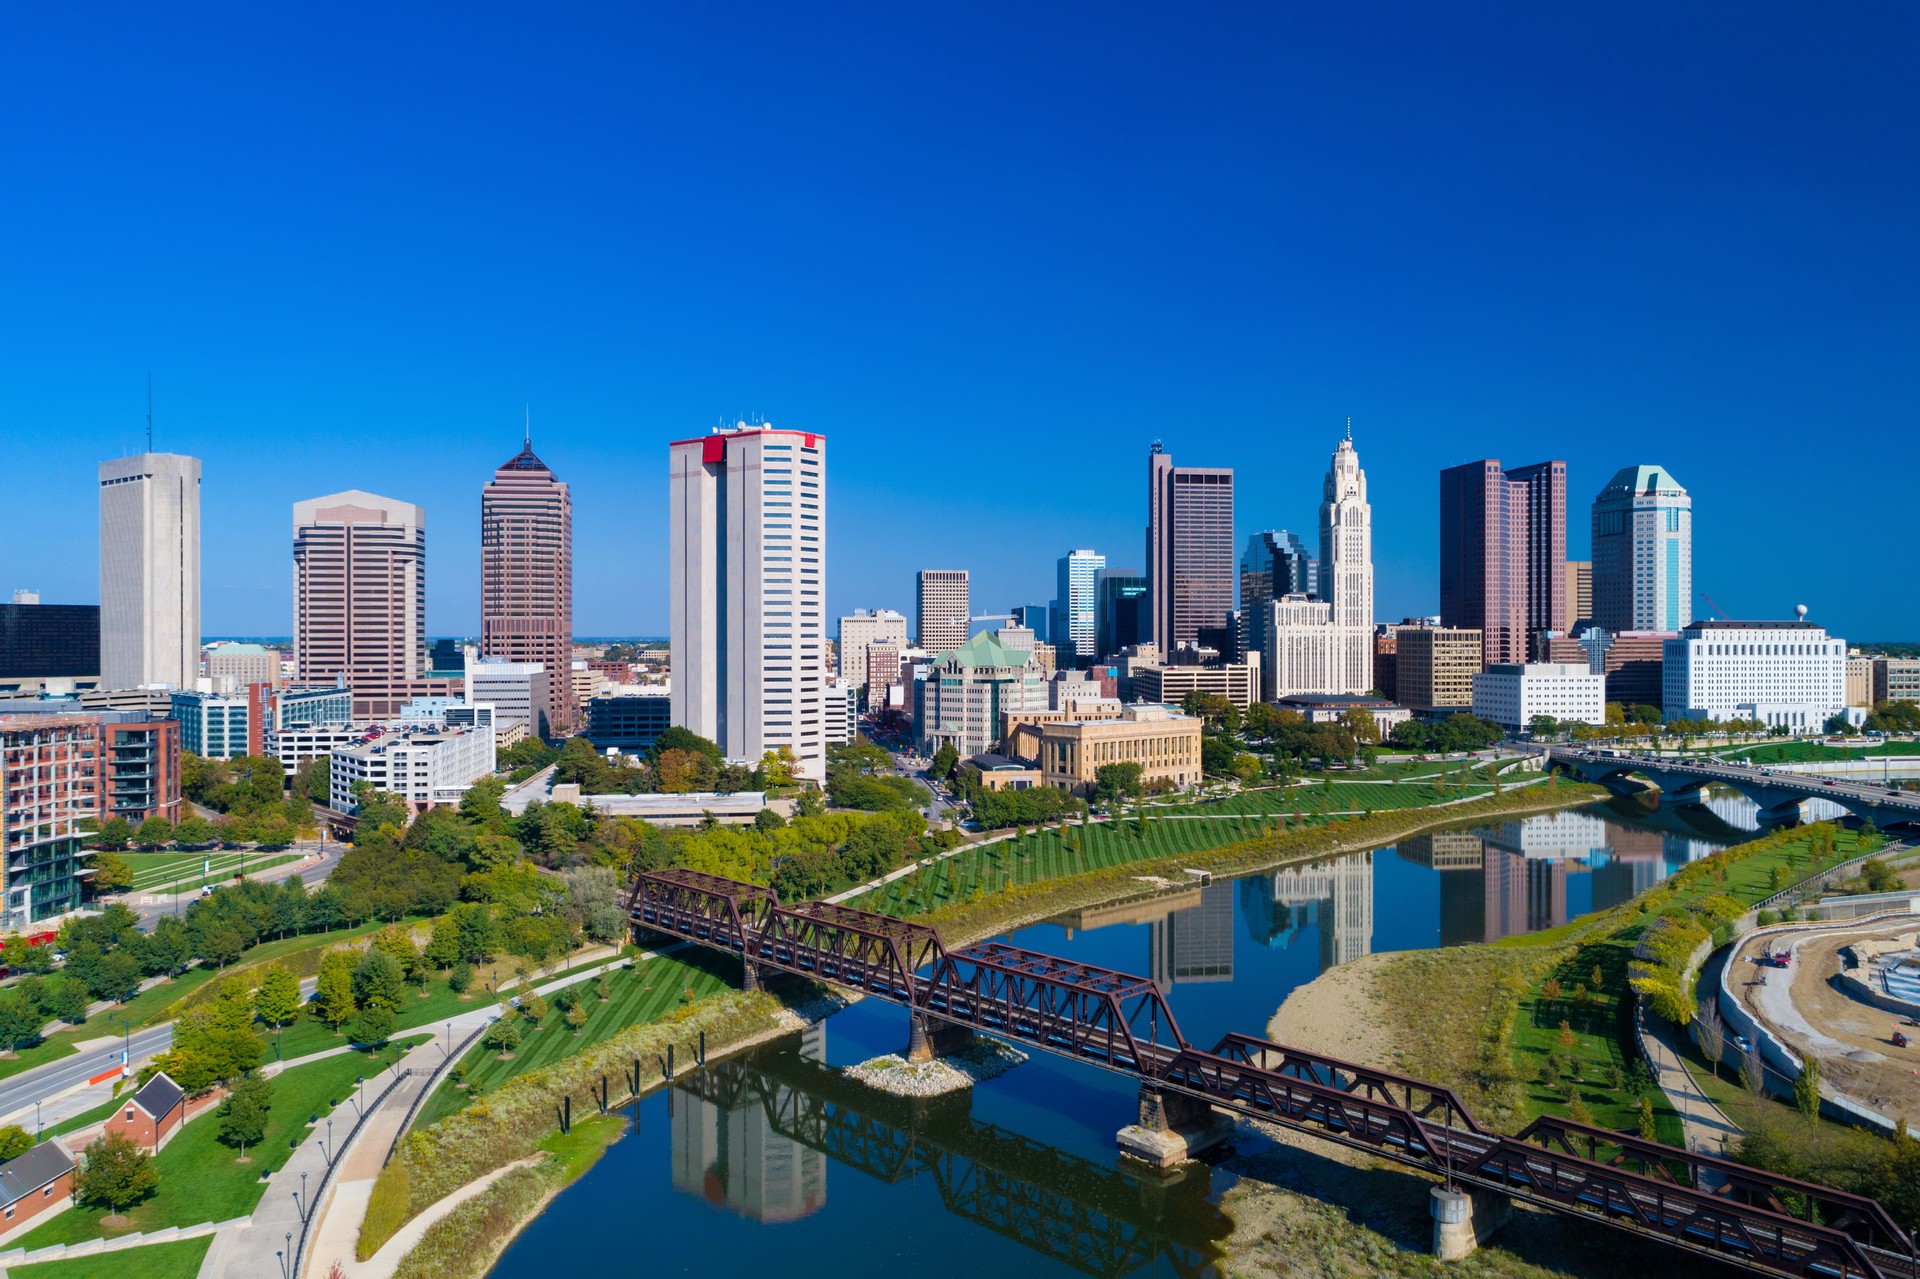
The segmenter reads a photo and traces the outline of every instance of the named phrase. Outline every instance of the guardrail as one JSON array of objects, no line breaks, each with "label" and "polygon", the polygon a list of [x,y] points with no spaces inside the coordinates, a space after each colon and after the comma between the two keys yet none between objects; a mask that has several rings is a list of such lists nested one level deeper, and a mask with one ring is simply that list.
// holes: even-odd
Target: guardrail
[{"label": "guardrail", "polygon": [[1872,859],[1888,860],[1901,857],[1914,850],[1911,844],[1893,843],[1872,852],[1861,854],[1830,867],[1756,903],[1752,910],[1775,909],[1783,905],[1795,905],[1806,897],[1823,892],[1840,877]]},{"label": "guardrail", "polygon": [[[304,1205],[302,1225],[288,1272],[288,1279],[299,1279],[316,1215],[315,1207],[322,1202],[335,1170],[341,1162],[339,1144],[329,1153],[327,1165],[316,1187]],[[399,1072],[375,1098],[371,1104],[360,1107],[355,1123],[346,1136],[344,1145],[350,1145],[369,1116],[376,1111],[393,1090],[413,1074],[410,1068]]]},{"label": "guardrail", "polygon": [[425,1085],[413,1101],[396,1132],[383,1161],[383,1168],[391,1162],[400,1142],[407,1132],[426,1100],[435,1090],[439,1080],[471,1047],[492,1023],[490,1019],[473,1030],[460,1044],[458,1048],[449,1052],[438,1066],[430,1073]]}]

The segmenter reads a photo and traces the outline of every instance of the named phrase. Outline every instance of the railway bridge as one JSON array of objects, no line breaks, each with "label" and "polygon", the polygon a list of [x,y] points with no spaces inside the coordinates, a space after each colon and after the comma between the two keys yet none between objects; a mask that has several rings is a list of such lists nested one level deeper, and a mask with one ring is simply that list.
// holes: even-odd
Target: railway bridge
[{"label": "railway bridge", "polygon": [[1685,759],[1619,751],[1553,747],[1547,752],[1551,763],[1581,780],[1602,784],[1617,793],[1632,793],[1643,788],[1630,780],[1636,776],[1660,790],[1661,804],[1699,804],[1704,788],[1716,784],[1728,786],[1756,802],[1764,816],[1777,820],[1798,816],[1801,804],[1810,799],[1828,799],[1863,820],[1882,828],[1903,824],[1920,824],[1920,795],[1872,784],[1773,770],[1712,759]]},{"label": "railway bridge", "polygon": [[635,928],[693,942],[740,958],[749,989],[771,973],[787,973],[846,987],[907,1009],[911,1057],[959,1048],[978,1031],[1119,1073],[1140,1082],[1138,1128],[1167,1139],[1162,1151],[1183,1151],[1187,1134],[1207,1134],[1221,1113],[1260,1120],[1400,1162],[1443,1179],[1433,1192],[1436,1246],[1442,1255],[1464,1255],[1516,1199],[1565,1217],[1584,1218],[1760,1274],[1830,1279],[1920,1279],[1914,1241],[1874,1200],[1569,1120],[1543,1116],[1513,1136],[1487,1131],[1445,1087],[1234,1032],[1206,1051],[1186,1042],[1165,999],[1151,980],[993,941],[949,952],[933,927],[820,901],[785,905],[769,888],[673,868],[637,874],[628,905]]}]

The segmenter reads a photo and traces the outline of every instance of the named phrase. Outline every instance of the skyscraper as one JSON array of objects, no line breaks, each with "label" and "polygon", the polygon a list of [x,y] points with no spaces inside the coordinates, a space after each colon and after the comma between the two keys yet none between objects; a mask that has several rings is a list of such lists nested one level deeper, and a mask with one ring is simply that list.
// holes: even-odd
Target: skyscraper
[{"label": "skyscraper", "polygon": [[293,504],[295,677],[301,684],[326,684],[343,677],[353,693],[352,706],[356,720],[393,716],[412,694],[410,684],[428,668],[425,626],[425,580],[426,535],[422,508],[355,489]]},{"label": "skyscraper", "polygon": [[1591,561],[1579,561],[1569,560],[1566,565],[1567,577],[1567,619],[1569,631],[1584,621],[1593,621],[1593,565]]},{"label": "skyscraper", "polygon": [[1138,568],[1102,568],[1096,576],[1096,655],[1100,658],[1108,658],[1146,640],[1147,580]]},{"label": "skyscraper", "polygon": [[1691,621],[1691,500],[1687,491],[1662,466],[1642,465],[1621,469],[1596,497],[1592,509],[1592,621],[1611,630],[1679,631]]},{"label": "skyscraper", "polygon": [[1265,646],[1266,604],[1294,593],[1312,599],[1319,599],[1318,562],[1298,535],[1283,529],[1263,531],[1249,536],[1241,557],[1239,572],[1240,652],[1261,652]]},{"label": "skyscraper", "polygon": [[791,748],[801,775],[819,781],[825,774],[828,661],[824,614],[825,544],[825,436],[741,422],[736,427],[670,444],[671,722],[718,743],[727,759],[755,765],[770,749]]},{"label": "skyscraper", "polygon": [[481,494],[481,654],[515,663],[541,663],[546,673],[548,731],[563,734],[575,728],[578,710],[569,681],[572,642],[571,507],[569,488],[532,452],[529,435],[520,452],[499,467]]},{"label": "skyscraper", "polygon": [[916,573],[917,633],[919,646],[936,655],[957,648],[968,640],[970,609],[968,570],[927,570]]},{"label": "skyscraper", "polygon": [[1149,454],[1149,493],[1146,543],[1151,639],[1168,655],[1181,644],[1198,644],[1202,628],[1229,627],[1234,609],[1234,472],[1229,468],[1177,468],[1156,440]]},{"label": "skyscraper", "polygon": [[1097,576],[1105,566],[1105,557],[1089,549],[1078,549],[1059,559],[1057,566],[1057,594],[1055,602],[1059,624],[1052,628],[1052,640],[1064,658],[1088,661],[1097,656]]},{"label": "skyscraper", "polygon": [[1441,619],[1444,626],[1481,629],[1483,636],[1483,660],[1488,664],[1526,662],[1531,638],[1544,631],[1567,631],[1565,528],[1565,463],[1554,461],[1505,472],[1498,461],[1488,459],[1443,470],[1440,479],[1440,535]]},{"label": "skyscraper", "polygon": [[1350,426],[1347,437],[1337,443],[1324,484],[1320,514],[1322,590],[1331,607],[1331,622],[1339,633],[1341,692],[1362,692],[1372,687],[1373,569],[1371,558],[1371,509],[1367,497],[1366,477],[1353,446]]},{"label": "skyscraper", "polygon": [[198,672],[200,637],[200,509],[201,461],[193,456],[149,452],[101,463],[98,469],[100,492],[100,687],[124,690],[146,684],[166,684],[178,689],[193,689]]}]

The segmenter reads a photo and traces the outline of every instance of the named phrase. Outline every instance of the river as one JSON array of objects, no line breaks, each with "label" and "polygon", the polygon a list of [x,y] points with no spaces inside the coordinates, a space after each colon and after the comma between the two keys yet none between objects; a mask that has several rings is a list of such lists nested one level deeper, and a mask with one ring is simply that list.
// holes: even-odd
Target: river
[{"label": "river", "polygon": [[[556,1274],[849,1276],[1170,1275],[1206,1274],[1229,1225],[1216,1206],[1232,1175],[1201,1165],[1170,1185],[1120,1168],[1113,1133],[1135,1116],[1135,1082],[1042,1053],[1003,1076],[939,1103],[908,1103],[847,1082],[833,1069],[903,1047],[907,1022],[901,1009],[869,999],[802,1034],[725,1061],[639,1101],[633,1130],[527,1228],[497,1264],[498,1279],[551,1279]],[[1161,985],[1188,1041],[1208,1046],[1230,1029],[1259,1034],[1285,995],[1331,966],[1371,952],[1463,944],[1542,929],[1632,897],[1687,862],[1756,833],[1753,805],[1730,795],[1700,808],[1649,814],[1628,800],[1405,839],[1397,845],[1075,914],[1017,930],[1015,944],[1153,978]]]}]

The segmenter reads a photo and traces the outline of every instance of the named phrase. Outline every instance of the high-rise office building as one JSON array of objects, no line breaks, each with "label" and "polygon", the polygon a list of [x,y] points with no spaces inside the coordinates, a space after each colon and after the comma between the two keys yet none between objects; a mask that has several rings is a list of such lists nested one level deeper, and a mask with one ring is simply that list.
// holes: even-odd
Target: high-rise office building
[{"label": "high-rise office building", "polygon": [[1365,472],[1361,467],[1349,433],[1335,448],[1324,484],[1320,514],[1322,591],[1331,607],[1331,621],[1338,634],[1340,692],[1359,693],[1372,687],[1372,650],[1374,579],[1371,557],[1371,514]]},{"label": "high-rise office building", "polygon": [[1568,628],[1565,540],[1565,462],[1552,461],[1505,472],[1498,461],[1487,459],[1443,470],[1440,479],[1440,541],[1441,615],[1443,626],[1481,629],[1485,664],[1525,662],[1536,638],[1549,631],[1565,634]]},{"label": "high-rise office building", "polygon": [[502,465],[481,492],[481,654],[513,663],[541,663],[547,674],[547,721],[550,733],[570,733],[577,725],[577,705],[570,686],[572,627],[571,502],[569,489],[532,450],[529,435],[519,453]]},{"label": "high-rise office building", "polygon": [[1471,707],[1473,676],[1484,667],[1483,638],[1478,629],[1403,625],[1395,631],[1397,695],[1399,704],[1425,717]]},{"label": "high-rise office building", "polygon": [[790,748],[801,775],[819,781],[825,774],[828,663],[824,606],[826,549],[825,436],[741,423],[732,428],[670,444],[671,708],[673,723],[716,742],[728,759],[755,765],[770,750]]},{"label": "high-rise office building", "polygon": [[198,674],[200,639],[200,514],[201,460],[192,456],[149,452],[101,463],[98,469],[100,492],[100,686],[117,690],[155,683],[191,689]]},{"label": "high-rise office building", "polygon": [[1199,644],[1201,630],[1233,626],[1234,598],[1234,472],[1229,468],[1176,467],[1156,440],[1149,454],[1149,490],[1146,544],[1151,634],[1147,637],[1169,655],[1181,644]]},{"label": "high-rise office building", "polygon": [[1051,624],[1051,607],[1035,604],[1015,605],[1009,612],[1014,625],[1024,627],[1033,631],[1037,643],[1050,644],[1052,635]]},{"label": "high-rise office building", "polygon": [[1118,654],[1127,648],[1146,642],[1148,620],[1146,616],[1148,584],[1145,575],[1137,568],[1103,568],[1096,576],[1096,648],[1098,657],[1107,658]]},{"label": "high-rise office building", "polygon": [[919,570],[916,576],[917,644],[935,655],[958,648],[968,640],[970,612],[969,577],[967,570],[927,570]]},{"label": "high-rise office building", "polygon": [[853,614],[839,618],[838,643],[840,676],[858,690],[867,689],[869,682],[869,646],[876,643],[890,643],[896,653],[907,645],[907,619],[895,610],[879,609],[871,611],[860,609]]},{"label": "high-rise office building", "polygon": [[1584,622],[1593,621],[1593,565],[1591,561],[1578,561],[1568,560],[1566,566],[1567,619],[1569,630]]},{"label": "high-rise office building", "polygon": [[343,678],[352,691],[355,719],[385,718],[396,714],[413,693],[410,684],[428,668],[425,625],[426,537],[422,508],[356,489],[294,503],[293,512],[295,587],[295,682],[308,685],[327,684]]},{"label": "high-rise office building", "polygon": [[1078,549],[1059,559],[1057,566],[1057,592],[1055,603],[1059,624],[1051,629],[1052,641],[1061,652],[1061,657],[1089,661],[1097,656],[1097,577],[1106,564],[1105,557],[1089,549]]},{"label": "high-rise office building", "polygon": [[53,605],[16,599],[14,603],[0,604],[0,684],[16,685],[38,684],[49,679],[96,680],[101,670],[100,631],[100,608],[94,605]]},{"label": "high-rise office building", "polygon": [[1240,652],[1261,652],[1266,645],[1263,627],[1267,616],[1266,603],[1294,594],[1312,600],[1319,599],[1318,561],[1298,535],[1283,529],[1263,531],[1249,536],[1242,554],[1239,571]]},{"label": "high-rise office building", "polygon": [[1677,631],[1691,622],[1691,500],[1687,491],[1660,466],[1643,465],[1621,469],[1598,495],[1592,506],[1592,620],[1609,630]]}]

